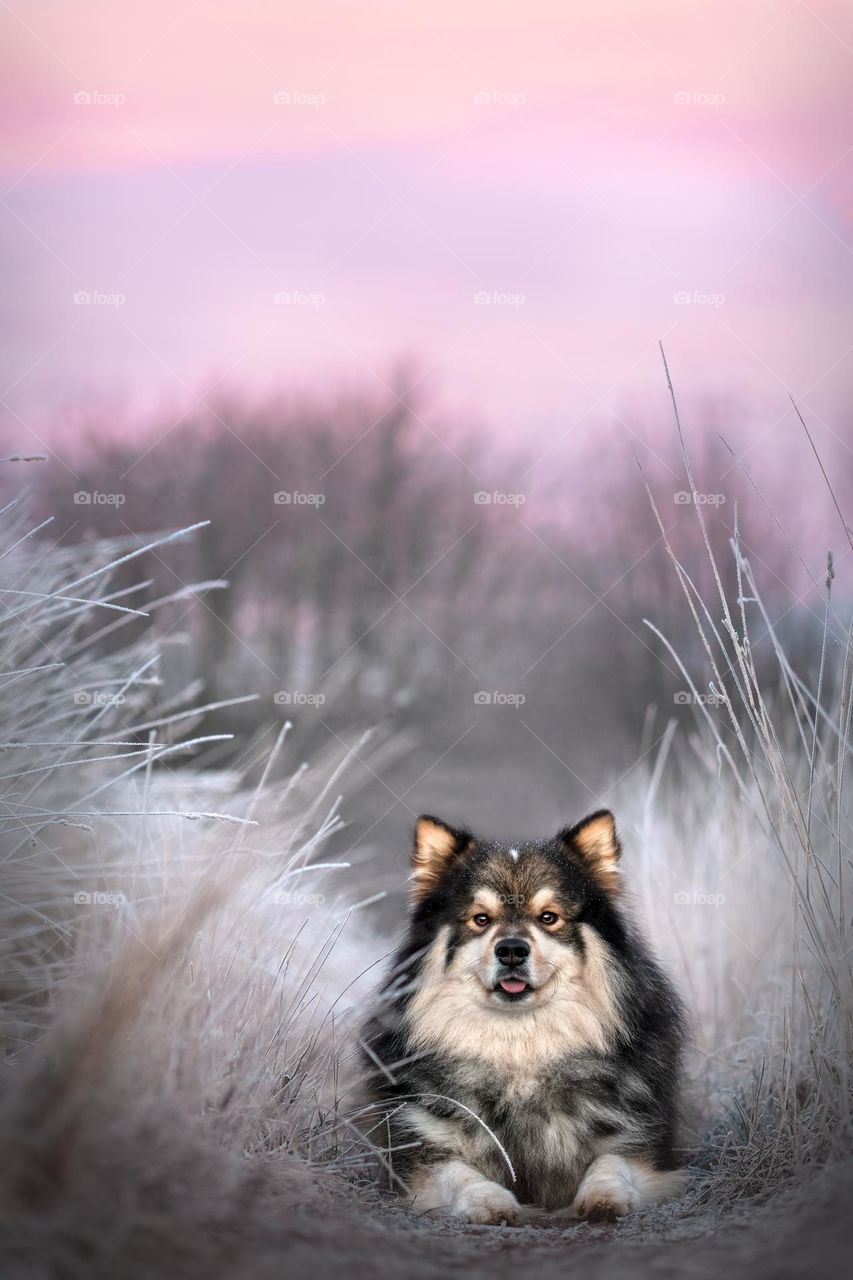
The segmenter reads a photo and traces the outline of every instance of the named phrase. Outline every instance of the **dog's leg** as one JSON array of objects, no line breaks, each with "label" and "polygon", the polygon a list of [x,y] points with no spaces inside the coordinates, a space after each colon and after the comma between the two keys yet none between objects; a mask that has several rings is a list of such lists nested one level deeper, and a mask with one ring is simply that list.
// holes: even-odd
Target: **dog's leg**
[{"label": "dog's leg", "polygon": [[471,1222],[490,1224],[502,1223],[515,1224],[522,1220],[523,1209],[513,1193],[496,1182],[487,1179],[480,1173],[462,1160],[451,1159],[432,1166],[410,1180],[410,1185],[414,1195],[413,1208],[418,1211],[442,1210]]},{"label": "dog's leg", "polygon": [[683,1185],[684,1177],[680,1171],[656,1171],[648,1161],[608,1153],[594,1160],[587,1170],[579,1186],[572,1208],[577,1215],[592,1220],[611,1220],[637,1210],[645,1205],[661,1203],[677,1195]]}]

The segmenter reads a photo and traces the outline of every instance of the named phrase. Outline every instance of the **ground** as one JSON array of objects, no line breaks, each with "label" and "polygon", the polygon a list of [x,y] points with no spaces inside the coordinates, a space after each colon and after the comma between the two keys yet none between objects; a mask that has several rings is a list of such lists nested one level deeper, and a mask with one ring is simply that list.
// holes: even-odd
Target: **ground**
[{"label": "ground", "polygon": [[316,1221],[307,1216],[286,1249],[290,1273],[320,1277],[343,1274],[350,1280],[366,1277],[411,1277],[415,1280],[437,1280],[446,1275],[488,1276],[490,1280],[514,1280],[528,1275],[547,1280],[574,1272],[589,1280],[615,1280],[619,1277],[690,1277],[695,1280],[787,1278],[849,1274],[853,1233],[853,1163],[818,1173],[810,1186],[777,1196],[765,1204],[749,1202],[725,1210],[697,1209],[693,1214],[676,1215],[666,1208],[632,1216],[613,1226],[577,1226],[475,1227],[443,1219],[416,1218],[412,1213],[389,1208],[317,1238]]},{"label": "ground", "polygon": [[140,1218],[133,1233],[125,1233],[107,1213],[97,1245],[86,1223],[61,1225],[62,1239],[49,1237],[50,1218],[43,1219],[39,1232],[18,1236],[2,1267],[3,1280],[51,1280],[55,1277],[94,1280],[278,1280],[282,1277],[306,1277],[313,1280],[443,1280],[447,1275],[506,1280],[529,1276],[541,1280],[577,1275],[586,1280],[667,1277],[701,1280],[795,1280],[849,1275],[853,1229],[853,1162],[816,1172],[810,1183],[763,1201],[742,1201],[724,1209],[690,1206],[690,1200],[630,1216],[615,1225],[531,1225],[520,1228],[472,1226],[443,1217],[418,1216],[396,1202],[323,1185],[294,1208],[293,1183],[286,1179],[272,1196],[267,1176],[259,1199],[238,1196],[205,1219],[181,1223],[182,1206],[158,1204],[160,1220]]}]

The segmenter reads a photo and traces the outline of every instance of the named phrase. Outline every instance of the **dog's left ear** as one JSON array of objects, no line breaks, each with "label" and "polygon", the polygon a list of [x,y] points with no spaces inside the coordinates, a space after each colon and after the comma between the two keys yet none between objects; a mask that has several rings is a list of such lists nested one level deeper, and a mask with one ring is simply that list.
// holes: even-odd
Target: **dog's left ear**
[{"label": "dog's left ear", "polygon": [[617,893],[620,887],[620,875],[619,860],[621,856],[621,847],[616,832],[615,821],[612,813],[606,810],[600,810],[588,816],[575,826],[561,832],[558,839],[578,855],[586,868],[595,880],[609,893]]},{"label": "dog's left ear", "polygon": [[414,896],[419,899],[433,890],[451,861],[471,843],[471,834],[451,827],[435,817],[425,815],[418,818],[415,829],[412,853],[412,880]]}]

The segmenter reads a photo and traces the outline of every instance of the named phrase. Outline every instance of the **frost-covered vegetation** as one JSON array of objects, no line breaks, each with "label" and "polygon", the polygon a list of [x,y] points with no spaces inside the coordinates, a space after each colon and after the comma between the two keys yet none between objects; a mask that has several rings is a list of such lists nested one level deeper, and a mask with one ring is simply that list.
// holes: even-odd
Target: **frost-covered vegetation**
[{"label": "frost-covered vegetation", "polygon": [[[210,528],[143,536],[130,520],[124,534],[59,544],[23,498],[0,512],[0,683],[3,705],[0,916],[2,920],[2,1213],[10,1276],[278,1275],[283,1262],[336,1270],[357,1238],[369,1255],[373,1221],[385,1271],[418,1272],[405,1235],[423,1229],[402,1210],[383,1203],[371,1180],[376,1164],[358,1093],[356,1020],[399,921],[410,805],[421,794],[395,789],[397,846],[365,824],[343,826],[365,777],[384,780],[418,738],[419,670],[430,688],[432,654],[419,666],[412,633],[395,636],[401,658],[361,700],[359,681],[370,664],[358,644],[346,667],[348,711],[332,729],[314,714],[312,755],[306,766],[297,732],[251,689],[218,699],[191,663],[182,685],[172,649],[199,643],[198,603],[227,572],[230,552],[192,577]],[[664,656],[684,697],[676,712],[649,711],[634,765],[601,794],[620,817],[631,896],[686,995],[693,1031],[683,1153],[694,1174],[682,1201],[650,1215],[653,1230],[716,1220],[733,1205],[799,1189],[849,1155],[851,1018],[849,753],[853,671],[842,553],[826,571],[797,566],[812,581],[807,624],[789,661],[777,581],[771,608],[761,597],[761,573],[732,520],[730,542],[709,524],[689,462],[684,484],[697,530],[683,548],[662,515],[660,535],[672,582],[662,617],[650,598],[645,643]],[[324,592],[316,627],[356,604],[301,547],[300,573],[276,575],[277,628],[300,624],[288,611],[288,590]],[[499,572],[491,537],[439,591],[464,643],[468,619],[490,645],[499,641],[466,594],[468,580]],[[492,786],[526,789],[526,739],[507,734]],[[553,601],[554,584],[522,577],[499,599],[530,628],[536,598]],[[428,716],[430,786],[453,788],[440,754],[458,730]],[[376,746],[350,732],[354,720],[406,688]],[[421,564],[396,541],[401,585],[442,548],[436,539]],[[365,537],[383,543],[376,508],[364,505]],[[236,740],[221,728],[231,716],[252,730]],[[230,606],[227,626],[240,632],[242,603]],[[365,621],[341,623],[339,643]],[[639,696],[626,701],[626,734]],[[373,664],[388,656],[377,638]]]}]

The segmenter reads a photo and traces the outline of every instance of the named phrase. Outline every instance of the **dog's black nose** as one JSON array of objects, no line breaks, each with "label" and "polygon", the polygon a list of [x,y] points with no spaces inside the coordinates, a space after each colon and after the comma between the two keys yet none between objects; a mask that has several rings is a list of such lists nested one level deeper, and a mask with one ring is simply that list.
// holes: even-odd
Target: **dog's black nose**
[{"label": "dog's black nose", "polygon": [[530,954],[530,946],[524,939],[512,937],[496,942],[495,953],[496,957],[501,963],[510,967],[521,966]]}]

